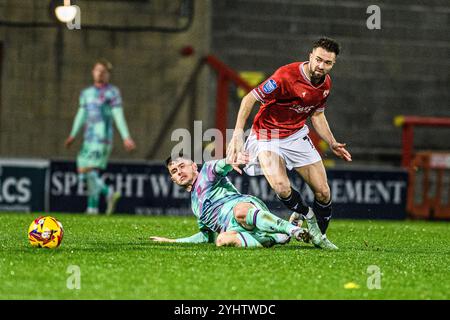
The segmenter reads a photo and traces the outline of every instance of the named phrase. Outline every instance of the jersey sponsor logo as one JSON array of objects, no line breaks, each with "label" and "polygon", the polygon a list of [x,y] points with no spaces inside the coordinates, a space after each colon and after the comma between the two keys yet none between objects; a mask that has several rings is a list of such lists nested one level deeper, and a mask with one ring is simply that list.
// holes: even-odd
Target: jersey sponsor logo
[{"label": "jersey sponsor logo", "polygon": [[315,108],[317,107],[315,106],[304,106],[306,107],[299,105],[295,105],[290,107],[290,109],[291,109],[298,113],[308,113]]},{"label": "jersey sponsor logo", "polygon": [[267,94],[269,94],[274,91],[277,87],[277,83],[273,79],[269,79],[264,85],[263,88],[263,92]]}]

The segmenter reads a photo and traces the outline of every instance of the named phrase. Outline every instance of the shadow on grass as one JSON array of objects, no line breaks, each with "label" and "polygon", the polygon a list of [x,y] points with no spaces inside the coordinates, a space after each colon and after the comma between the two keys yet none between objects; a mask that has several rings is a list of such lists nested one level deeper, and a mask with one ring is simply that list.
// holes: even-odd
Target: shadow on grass
[{"label": "shadow on grass", "polygon": [[203,250],[207,250],[211,252],[231,252],[260,251],[265,252],[272,251],[276,252],[285,251],[305,251],[316,250],[320,252],[347,253],[358,252],[362,253],[367,252],[372,252],[380,254],[421,254],[450,255],[450,250],[442,250],[426,248],[405,248],[402,250],[398,248],[366,245],[363,244],[341,245],[339,250],[335,251],[325,250],[317,248],[309,244],[301,243],[290,243],[286,245],[279,245],[269,248],[247,248],[225,247],[216,247],[213,243],[207,244],[169,243],[153,242],[145,238],[141,238],[135,241],[125,241],[121,242],[113,241],[95,241],[82,243],[78,245],[75,243],[63,243],[61,247],[56,249],[34,248],[27,245],[22,245],[18,247],[8,249],[9,252],[24,253],[45,252],[51,254],[79,252],[106,253],[129,251],[141,251],[145,252],[156,251],[187,251],[198,252]]},{"label": "shadow on grass", "polygon": [[[75,252],[110,252],[125,251],[127,250],[148,252],[152,251],[165,252],[170,252],[179,251],[186,252],[196,252],[208,250],[208,252],[241,251],[249,250],[254,251],[260,250],[265,251],[275,249],[273,248],[258,248],[250,249],[230,247],[217,247],[213,244],[183,244],[179,243],[175,244],[169,243],[153,243],[132,243],[128,244],[124,243],[120,244],[115,244],[114,247],[108,246],[104,246],[76,247],[69,248],[65,251],[73,250]],[[283,250],[298,250],[301,248],[295,247],[289,248],[280,248]]]},{"label": "shadow on grass", "polygon": [[267,252],[271,250],[274,251],[296,251],[313,250],[324,251],[307,244],[279,245],[269,248],[248,248],[226,247],[218,247],[213,244],[197,244],[175,243],[163,243],[153,242],[149,240],[143,240],[138,242],[134,241],[130,242],[103,242],[89,243],[78,246],[73,244],[63,245],[59,248],[54,249],[38,248],[34,248],[30,246],[23,246],[9,249],[9,252],[30,253],[61,254],[82,252],[103,253],[109,253],[125,251],[161,251],[190,251],[197,252],[200,250],[207,250],[211,252],[224,252],[238,251],[242,252],[249,251],[254,252],[258,251]]}]

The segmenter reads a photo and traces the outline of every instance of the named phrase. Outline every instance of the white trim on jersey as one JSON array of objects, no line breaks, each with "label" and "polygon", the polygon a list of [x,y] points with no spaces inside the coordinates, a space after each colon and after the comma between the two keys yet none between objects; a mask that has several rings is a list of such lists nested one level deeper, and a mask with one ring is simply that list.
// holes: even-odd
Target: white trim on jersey
[{"label": "white trim on jersey", "polygon": [[253,95],[259,102],[264,103],[264,101],[259,95],[256,90],[257,89],[253,89],[251,92]]}]

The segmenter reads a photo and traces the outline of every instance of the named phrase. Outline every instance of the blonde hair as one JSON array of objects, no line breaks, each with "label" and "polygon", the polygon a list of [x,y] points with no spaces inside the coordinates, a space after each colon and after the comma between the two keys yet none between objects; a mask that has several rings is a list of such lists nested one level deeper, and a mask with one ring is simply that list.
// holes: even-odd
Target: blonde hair
[{"label": "blonde hair", "polygon": [[111,72],[113,69],[113,67],[112,63],[108,61],[108,60],[104,58],[101,58],[97,60],[96,61],[94,65],[94,66],[98,64],[100,64],[104,66],[108,71],[109,72]]}]

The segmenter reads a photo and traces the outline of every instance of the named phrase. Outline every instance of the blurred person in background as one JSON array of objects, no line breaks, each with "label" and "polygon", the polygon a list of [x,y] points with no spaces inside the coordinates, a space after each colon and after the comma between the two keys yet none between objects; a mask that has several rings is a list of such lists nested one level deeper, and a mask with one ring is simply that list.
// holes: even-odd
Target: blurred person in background
[{"label": "blurred person in background", "polygon": [[80,92],[79,106],[70,135],[65,141],[65,145],[68,149],[73,143],[78,132],[84,125],[84,138],[82,146],[77,158],[77,169],[80,181],[86,182],[88,187],[87,214],[98,214],[99,200],[101,195],[105,196],[107,204],[106,214],[113,214],[117,202],[121,196],[119,192],[114,192],[112,188],[105,184],[99,175],[99,171],[106,168],[113,144],[113,119],[122,138],[124,147],[129,152],[135,149],[136,145],[130,135],[124,115],[121,94],[117,87],[109,83],[112,69],[112,64],[105,59],[100,59],[95,62],[92,70],[93,84]]}]

